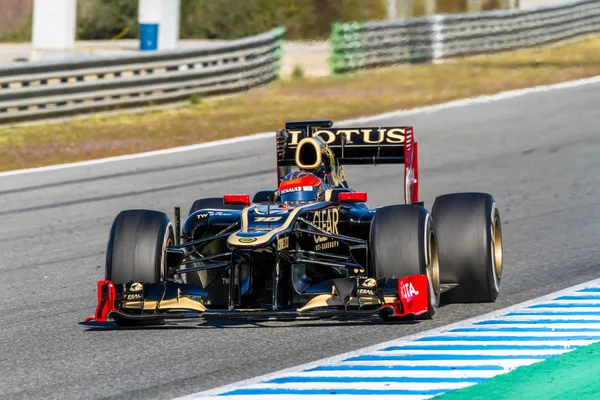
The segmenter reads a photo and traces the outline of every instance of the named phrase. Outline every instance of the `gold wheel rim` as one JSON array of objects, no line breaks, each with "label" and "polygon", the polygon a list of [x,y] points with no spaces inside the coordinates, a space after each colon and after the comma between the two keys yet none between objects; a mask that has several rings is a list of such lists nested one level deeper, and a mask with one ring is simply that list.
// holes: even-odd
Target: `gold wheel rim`
[{"label": "gold wheel rim", "polygon": [[438,295],[440,292],[440,284],[439,263],[437,243],[432,229],[429,234],[429,248],[428,255],[429,261],[428,270],[435,294]]},{"label": "gold wheel rim", "polygon": [[500,278],[502,274],[503,266],[503,249],[500,222],[497,216],[494,216],[493,233],[492,241],[493,255],[494,266],[497,277]]}]

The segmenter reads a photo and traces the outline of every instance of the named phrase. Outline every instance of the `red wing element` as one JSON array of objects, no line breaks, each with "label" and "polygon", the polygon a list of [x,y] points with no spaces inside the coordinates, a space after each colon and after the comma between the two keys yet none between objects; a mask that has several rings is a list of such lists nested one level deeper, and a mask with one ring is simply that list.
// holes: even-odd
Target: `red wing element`
[{"label": "red wing element", "polygon": [[409,204],[418,202],[418,177],[419,173],[418,162],[418,145],[414,138],[413,127],[406,128],[404,151],[404,163],[405,185],[404,189],[405,199],[405,203]]},{"label": "red wing element", "polygon": [[343,192],[338,194],[338,199],[340,203],[353,202],[366,202],[367,200],[367,193],[365,192]]},{"label": "red wing element", "polygon": [[95,314],[96,315],[85,318],[85,322],[93,321],[98,322],[107,322],[107,314],[114,309],[114,302],[116,298],[116,292],[114,284],[108,280],[102,280],[98,282],[98,303]]},{"label": "red wing element", "polygon": [[419,274],[403,278],[398,280],[398,286],[399,298],[403,306],[404,314],[410,314],[419,315],[428,311],[429,305],[429,301],[428,297],[429,291],[429,285],[427,275],[423,274]]},{"label": "red wing element", "polygon": [[384,304],[387,306],[393,306],[395,317],[410,315],[419,315],[428,311],[429,307],[429,298],[428,300],[429,285],[427,275],[423,274],[418,274],[399,279],[398,280],[398,299],[392,303]]},{"label": "red wing element", "polygon": [[243,204],[247,206],[248,206],[252,203],[250,203],[250,198],[249,194],[225,194],[223,198],[224,205],[225,204]]}]

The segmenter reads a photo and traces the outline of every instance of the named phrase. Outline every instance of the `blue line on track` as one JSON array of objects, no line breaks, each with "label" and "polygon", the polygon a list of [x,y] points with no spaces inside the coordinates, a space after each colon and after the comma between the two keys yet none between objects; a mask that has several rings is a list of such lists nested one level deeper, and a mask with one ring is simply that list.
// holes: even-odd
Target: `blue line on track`
[{"label": "blue line on track", "polygon": [[600,300],[600,295],[582,296],[578,296],[569,295],[565,296],[562,296],[552,300]]},{"label": "blue line on track", "polygon": [[365,355],[352,357],[344,360],[345,361],[421,361],[447,361],[454,360],[459,361],[468,360],[479,360],[483,361],[488,360],[505,360],[528,359],[545,359],[550,357],[553,355],[533,355],[529,354],[519,355],[485,355],[463,354],[406,354],[404,355]]},{"label": "blue line on track", "polygon": [[506,314],[505,317],[508,316],[600,316],[600,312],[592,311],[579,311],[575,312],[563,311],[535,311],[533,312],[514,312]]},{"label": "blue line on track", "polygon": [[447,332],[457,333],[480,332],[545,332],[568,333],[572,333],[579,334],[587,332],[592,333],[600,333],[600,328],[563,328],[541,327],[499,327],[495,328],[487,327],[469,327],[465,328],[456,328]]},{"label": "blue line on track", "polygon": [[551,319],[529,320],[518,320],[487,320],[475,322],[472,324],[477,325],[509,325],[522,324],[526,325],[547,324],[600,324],[600,319],[588,320],[569,320]]},{"label": "blue line on track", "polygon": [[[509,344],[491,345],[482,344],[466,345],[457,345],[450,344],[446,345],[415,345],[393,346],[380,350],[383,351],[412,350],[426,350],[447,351],[462,350],[466,351],[477,350],[564,350],[566,346],[560,345],[513,345]],[[570,348],[580,347],[578,346],[570,346]]]},{"label": "blue line on track", "polygon": [[591,288],[587,288],[576,291],[578,292],[600,292],[600,287],[589,287]]},{"label": "blue line on track", "polygon": [[398,396],[405,395],[412,395],[433,396],[445,393],[450,390],[404,390],[400,389],[396,390],[384,389],[380,390],[358,389],[308,389],[304,390],[300,389],[274,388],[249,388],[247,389],[239,389],[221,394],[218,396],[245,395],[332,395],[336,394],[341,395],[394,395]]},{"label": "blue line on track", "polygon": [[530,309],[545,308],[575,308],[573,307],[582,308],[600,308],[600,303],[543,303],[537,304],[527,307]]},{"label": "blue line on track", "polygon": [[288,383],[311,383],[315,382],[322,383],[460,383],[469,382],[478,383],[488,378],[453,377],[373,377],[350,377],[328,376],[286,376],[284,377],[276,378],[266,382],[267,383],[281,384]]},{"label": "blue line on track", "polygon": [[439,336],[425,337],[415,340],[417,342],[446,341],[446,342],[459,341],[481,342],[496,341],[550,341],[559,341],[582,340],[596,340],[600,341],[600,335],[588,335],[566,336],[495,336],[491,335],[489,336]]},{"label": "blue line on track", "polygon": [[324,371],[450,371],[454,370],[461,371],[500,371],[505,369],[501,366],[496,365],[452,366],[428,365],[396,365],[392,366],[380,365],[349,365],[333,365],[319,366],[309,369],[303,372]]}]

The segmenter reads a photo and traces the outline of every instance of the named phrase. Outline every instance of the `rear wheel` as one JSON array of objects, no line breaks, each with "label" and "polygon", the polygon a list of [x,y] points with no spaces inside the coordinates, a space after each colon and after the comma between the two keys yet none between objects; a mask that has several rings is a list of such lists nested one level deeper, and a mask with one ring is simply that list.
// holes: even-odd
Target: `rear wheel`
[{"label": "rear wheel", "polygon": [[491,302],[495,301],[499,293],[503,267],[503,252],[500,216],[493,197],[485,193],[456,193],[437,197],[432,210],[435,230],[438,239],[439,257],[441,268],[440,276],[443,283],[460,285],[444,294],[444,301],[451,302]]},{"label": "rear wheel", "polygon": [[[105,274],[107,279],[111,281],[116,285],[132,283],[155,283],[167,280],[166,265],[166,248],[173,244],[173,228],[167,215],[161,212],[148,210],[126,210],[119,213],[114,221],[110,232],[107,251]],[[140,325],[127,320],[116,320],[121,325]]]},{"label": "rear wheel", "polygon": [[[397,287],[397,279],[416,274],[427,274],[429,284],[429,308],[428,312],[417,317],[423,319],[433,318],[439,303],[440,291],[439,268],[436,238],[432,225],[432,221],[430,215],[424,207],[416,205],[395,205],[383,207],[378,209],[371,223],[370,244],[371,267],[369,275],[378,279],[385,278],[385,285],[391,287]],[[385,319],[389,319],[386,314],[381,316]]]}]

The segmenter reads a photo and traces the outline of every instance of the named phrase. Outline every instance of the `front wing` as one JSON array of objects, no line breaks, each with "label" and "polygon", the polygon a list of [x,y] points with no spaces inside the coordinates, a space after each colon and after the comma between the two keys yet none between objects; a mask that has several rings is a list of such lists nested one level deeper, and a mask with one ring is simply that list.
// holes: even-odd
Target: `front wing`
[{"label": "front wing", "polygon": [[429,307],[429,287],[427,275],[419,274],[398,279],[396,288],[389,290],[380,289],[374,279],[363,278],[362,282],[350,289],[342,288],[342,282],[338,283],[339,287],[334,286],[331,294],[320,294],[312,297],[302,308],[275,310],[269,308],[253,309],[232,308],[228,309],[210,309],[205,306],[203,301],[207,296],[207,292],[196,286],[172,282],[154,283],[135,283],[115,285],[111,281],[103,280],[98,282],[98,302],[94,316],[86,317],[85,322],[106,322],[111,319],[129,320],[133,321],[198,318],[258,318],[281,319],[306,317],[317,318],[340,316],[354,316],[380,314],[384,313],[391,317],[417,316],[427,312]]}]

